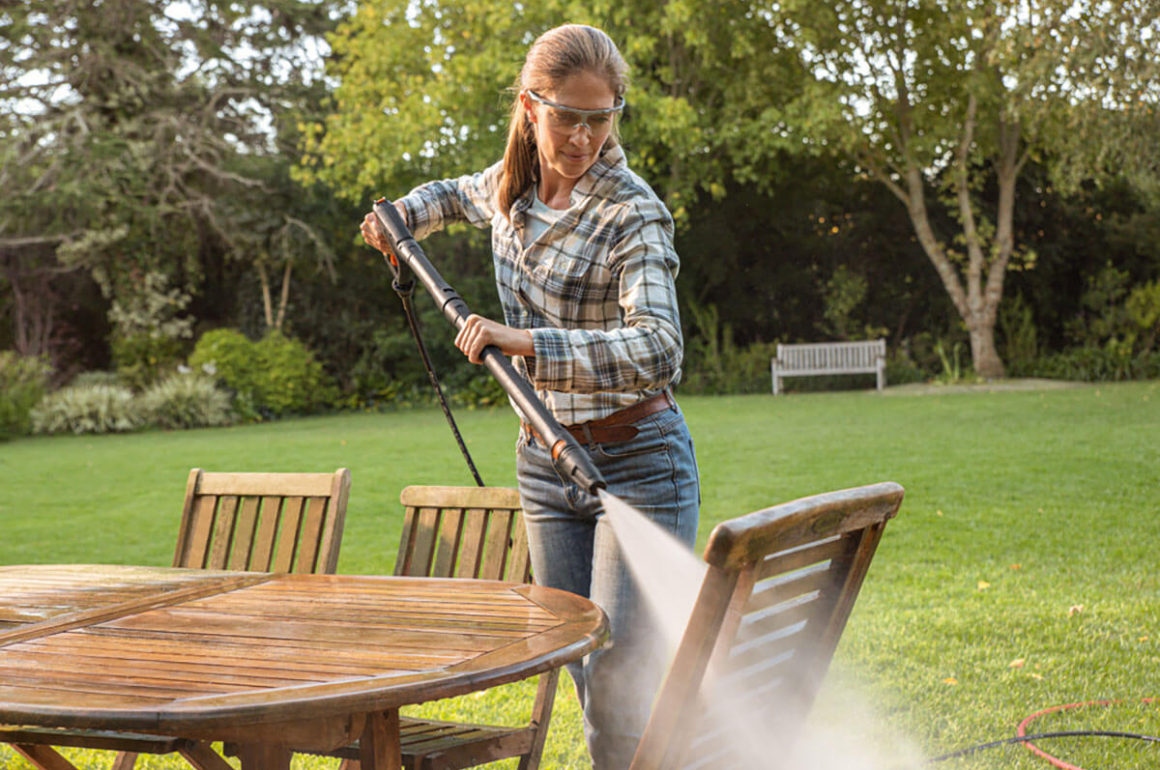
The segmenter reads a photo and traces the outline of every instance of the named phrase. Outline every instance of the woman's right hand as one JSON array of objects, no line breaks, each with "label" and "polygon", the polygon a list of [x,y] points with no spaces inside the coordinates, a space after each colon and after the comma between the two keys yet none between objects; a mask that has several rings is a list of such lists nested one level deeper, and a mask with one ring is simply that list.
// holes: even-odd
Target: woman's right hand
[{"label": "woman's right hand", "polygon": [[[393,256],[388,239],[376,214],[373,210],[364,216],[364,220],[360,226],[360,233],[367,244],[389,257]],[[406,222],[406,210],[400,201],[395,201],[394,205],[401,218]]]}]

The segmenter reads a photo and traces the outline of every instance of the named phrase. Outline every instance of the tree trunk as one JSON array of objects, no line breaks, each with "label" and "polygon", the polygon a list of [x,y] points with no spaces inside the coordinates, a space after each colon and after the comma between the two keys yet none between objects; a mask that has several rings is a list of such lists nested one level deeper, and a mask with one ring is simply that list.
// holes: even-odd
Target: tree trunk
[{"label": "tree trunk", "polygon": [[994,321],[987,323],[986,319],[978,319],[973,327],[969,325],[972,359],[976,374],[988,380],[1002,378],[1005,374],[1005,368],[996,348],[994,330]]},{"label": "tree trunk", "polygon": [[264,316],[267,330],[274,328],[274,320],[272,304],[270,281],[268,273],[263,262],[259,261],[257,265],[262,293]]}]

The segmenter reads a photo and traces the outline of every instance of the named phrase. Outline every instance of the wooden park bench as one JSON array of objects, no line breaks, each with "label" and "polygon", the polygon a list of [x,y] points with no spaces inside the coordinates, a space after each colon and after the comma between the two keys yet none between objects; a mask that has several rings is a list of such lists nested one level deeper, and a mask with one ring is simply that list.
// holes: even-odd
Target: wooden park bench
[{"label": "wooden park bench", "polygon": [[877,377],[877,390],[882,391],[885,386],[885,362],[886,348],[884,339],[871,340],[800,344],[777,344],[777,356],[771,361],[772,391],[775,396],[781,391],[781,379],[787,377],[815,376],[841,374],[875,373]]}]

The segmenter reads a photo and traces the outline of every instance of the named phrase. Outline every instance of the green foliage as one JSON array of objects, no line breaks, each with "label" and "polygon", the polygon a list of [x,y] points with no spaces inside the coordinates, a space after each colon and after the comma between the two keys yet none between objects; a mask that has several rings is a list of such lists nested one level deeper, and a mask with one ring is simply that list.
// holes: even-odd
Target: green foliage
[{"label": "green foliage", "polygon": [[1017,294],[1002,306],[999,317],[999,328],[1004,342],[1003,357],[1011,374],[1018,374],[1031,362],[1035,360],[1038,354],[1038,336],[1031,306],[1024,298],[1022,294]]},{"label": "green foliage", "polygon": [[963,343],[958,341],[951,342],[940,339],[935,343],[935,351],[939,358],[942,367],[941,372],[933,379],[935,383],[944,385],[959,384],[965,381],[974,381],[978,379],[962,361],[964,349]]},{"label": "green foliage", "polygon": [[1160,378],[1160,352],[1150,352],[1133,355],[1130,345],[1121,340],[1111,339],[1101,346],[1083,346],[1044,356],[1033,362],[1022,371],[1023,375],[1065,380],[1091,382],[1114,382]]},{"label": "green foliage", "polygon": [[776,344],[755,342],[743,348],[735,343],[731,325],[721,323],[716,306],[691,304],[687,308],[693,330],[686,338],[686,351],[680,388],[681,392],[696,394],[754,393],[769,391],[770,386],[770,362],[776,351]]},{"label": "green foliage", "polygon": [[191,373],[177,373],[156,383],[139,396],[140,409],[145,419],[149,424],[168,429],[180,429],[226,425],[233,421],[233,413],[229,394],[218,388],[212,377]]},{"label": "green foliage", "polygon": [[311,352],[300,342],[273,330],[257,342],[253,342],[235,329],[219,329],[207,333],[199,339],[190,358],[190,365],[211,373],[235,394],[235,407],[245,419],[260,419],[291,414],[308,414],[330,405],[336,396],[333,384]]},{"label": "green foliage", "polygon": [[845,265],[839,265],[826,282],[822,293],[824,302],[823,317],[825,322],[820,325],[822,331],[840,340],[849,340],[856,333],[852,319],[853,313],[866,298],[868,285],[865,277],[852,271]]},{"label": "green foliage", "polygon": [[111,341],[111,352],[119,381],[135,391],[140,391],[176,370],[180,362],[184,346],[180,340],[144,334],[136,334],[128,337],[115,336]]},{"label": "green foliage", "polygon": [[115,372],[94,370],[80,373],[75,376],[69,383],[69,385],[78,387],[99,385],[110,386],[119,386],[124,385],[119,375]]},{"label": "green foliage", "polygon": [[37,433],[54,433],[69,432],[77,434],[122,432],[134,430],[146,422],[137,407],[132,391],[122,386],[93,385],[65,387],[46,396],[31,412],[32,430]]},{"label": "green foliage", "polygon": [[374,0],[365,3],[328,39],[335,53],[328,73],[339,81],[329,117],[303,126],[303,155],[295,173],[299,179],[322,182],[348,200],[362,200],[381,191],[396,196],[419,182],[482,169],[502,157],[511,93],[529,44],[542,32],[564,22],[590,23],[605,29],[617,42],[630,66],[631,84],[628,99],[632,115],[624,120],[622,134],[638,170],[664,194],[679,222],[699,191],[720,199],[732,177],[767,186],[777,154],[790,144],[784,133],[770,128],[780,122],[785,90],[798,87],[800,80],[783,72],[797,63],[782,47],[769,45],[775,31],[763,4],[746,0],[688,0],[673,3],[554,0],[518,5],[496,0],[412,3],[407,0]]},{"label": "green foliage", "polygon": [[191,297],[180,289],[168,287],[168,279],[161,272],[151,271],[146,274],[142,283],[122,299],[113,300],[108,316],[114,328],[111,344],[113,360],[122,382],[138,392],[177,368],[183,352],[183,340],[192,336],[193,319],[181,316],[191,301]]},{"label": "green foliage", "polygon": [[452,400],[456,403],[463,404],[471,408],[481,408],[502,406],[508,403],[507,393],[495,378],[485,371],[478,371],[454,391]]},{"label": "green foliage", "polygon": [[1129,322],[1135,326],[1134,331],[1139,334],[1139,348],[1143,354],[1151,351],[1160,333],[1160,281],[1155,280],[1146,284],[1133,288],[1126,299],[1125,308]]},{"label": "green foliage", "polygon": [[30,412],[47,392],[52,371],[51,367],[43,358],[20,356],[12,351],[0,351],[0,442],[29,432],[30,426]]}]

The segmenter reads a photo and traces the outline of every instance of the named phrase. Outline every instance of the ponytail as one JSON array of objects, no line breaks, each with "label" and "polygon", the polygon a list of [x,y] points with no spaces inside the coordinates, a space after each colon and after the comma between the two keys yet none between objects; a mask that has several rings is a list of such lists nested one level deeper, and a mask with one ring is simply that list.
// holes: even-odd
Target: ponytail
[{"label": "ponytail", "polygon": [[517,93],[513,106],[503,164],[503,168],[497,193],[497,205],[506,217],[510,219],[510,210],[513,204],[531,187],[539,182],[539,163],[534,128]]}]

